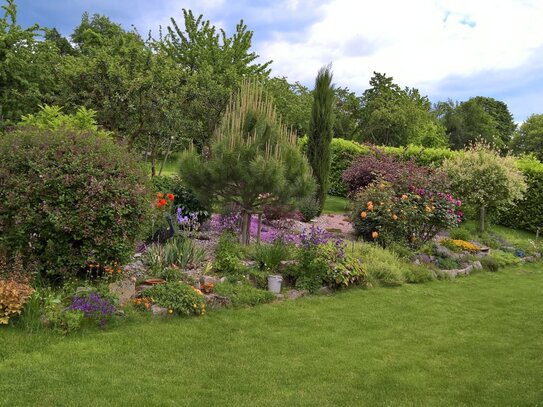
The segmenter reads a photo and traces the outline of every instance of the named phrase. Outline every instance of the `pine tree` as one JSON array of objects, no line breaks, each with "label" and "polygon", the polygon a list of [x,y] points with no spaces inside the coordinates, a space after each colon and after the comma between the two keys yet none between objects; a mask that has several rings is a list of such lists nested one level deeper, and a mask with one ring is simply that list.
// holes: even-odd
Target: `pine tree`
[{"label": "pine tree", "polygon": [[330,163],[331,159],[330,146],[333,134],[334,114],[333,115],[334,103],[334,88],[332,84],[332,74],[330,66],[325,66],[319,70],[315,82],[314,97],[311,116],[309,140],[307,146],[307,155],[315,177],[317,182],[317,186],[316,199],[320,206],[320,211],[322,212],[328,188],[328,177],[330,169]]},{"label": "pine tree", "polygon": [[214,134],[209,148],[201,156],[193,148],[183,153],[181,160],[181,176],[198,197],[205,202],[218,202],[222,204],[237,204],[241,210],[242,218],[241,243],[248,244],[250,237],[250,221],[253,213],[259,213],[264,204],[292,204],[314,192],[315,187],[308,161],[298,149],[295,134],[282,125],[271,100],[264,96],[263,87],[255,81],[245,80],[237,94],[231,101],[221,122]]}]

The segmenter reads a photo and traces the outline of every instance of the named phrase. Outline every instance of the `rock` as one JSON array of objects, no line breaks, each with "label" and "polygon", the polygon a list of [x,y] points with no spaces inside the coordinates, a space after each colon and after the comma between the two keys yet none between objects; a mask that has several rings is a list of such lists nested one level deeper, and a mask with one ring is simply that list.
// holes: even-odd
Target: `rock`
[{"label": "rock", "polygon": [[143,263],[141,259],[137,259],[137,260],[127,265],[123,266],[123,271],[125,275],[140,277],[144,276],[146,274],[147,270],[146,266]]},{"label": "rock", "polygon": [[322,295],[328,295],[332,293],[332,291],[329,287],[325,286],[323,286],[317,290],[317,294]]},{"label": "rock", "polygon": [[204,294],[204,296],[207,306],[213,309],[222,308],[220,307],[225,307],[231,304],[231,302],[229,298],[224,296],[221,296],[217,294],[212,293],[210,294]]},{"label": "rock", "polygon": [[485,246],[481,246],[483,247],[480,247],[479,254],[483,256],[485,256],[489,255],[490,251],[490,248]]},{"label": "rock", "polygon": [[483,267],[480,261],[475,261],[471,264],[473,265],[473,269],[476,270],[482,270],[483,268]]},{"label": "rock", "polygon": [[222,281],[221,280],[221,279],[217,277],[213,276],[203,275],[204,276],[200,276],[199,281],[201,285],[208,284],[212,284],[214,285]]},{"label": "rock", "polygon": [[280,261],[278,265],[277,271],[281,274],[285,271],[299,264],[297,260],[290,260],[288,261]]},{"label": "rock", "polygon": [[168,309],[163,307],[158,306],[158,305],[155,304],[151,306],[151,310],[154,316],[155,315],[167,315],[168,313]]},{"label": "rock", "polygon": [[140,284],[140,285],[136,287],[136,292],[139,293],[140,293],[148,289],[153,287],[153,285],[144,284]]},{"label": "rock", "polygon": [[415,264],[426,264],[434,262],[432,256],[429,255],[424,253],[420,253],[415,256]]},{"label": "rock", "polygon": [[241,262],[244,267],[251,268],[255,268],[257,266],[257,262],[252,260],[244,260]]},{"label": "rock", "polygon": [[112,283],[110,283],[108,288],[110,293],[114,294],[114,295],[118,296],[120,305],[123,306],[130,301],[130,299],[134,297],[136,293],[135,278],[131,278],[122,280]]},{"label": "rock", "polygon": [[453,257],[453,252],[447,248],[443,246],[439,245],[437,245],[435,251],[436,249],[436,254],[440,256],[441,257],[448,258]]},{"label": "rock", "polygon": [[304,296],[308,293],[307,292],[306,290],[300,290],[292,289],[287,292],[287,298],[291,300],[292,300],[303,297]]},{"label": "rock", "polygon": [[283,300],[285,298],[284,294],[279,293],[275,293],[275,295],[276,299],[281,300]]}]

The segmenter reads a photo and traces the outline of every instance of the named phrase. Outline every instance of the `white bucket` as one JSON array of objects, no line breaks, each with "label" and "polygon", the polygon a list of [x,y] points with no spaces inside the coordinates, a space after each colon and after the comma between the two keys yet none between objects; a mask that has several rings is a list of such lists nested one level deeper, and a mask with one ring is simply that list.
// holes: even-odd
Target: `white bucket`
[{"label": "white bucket", "polygon": [[274,293],[279,294],[281,290],[281,286],[283,279],[283,277],[279,275],[272,275],[268,276],[268,290]]}]

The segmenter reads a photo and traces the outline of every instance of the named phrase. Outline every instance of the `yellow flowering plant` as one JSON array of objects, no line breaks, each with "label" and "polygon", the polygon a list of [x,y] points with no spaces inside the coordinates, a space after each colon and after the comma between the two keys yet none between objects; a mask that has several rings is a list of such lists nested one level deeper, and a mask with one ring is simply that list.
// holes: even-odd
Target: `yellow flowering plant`
[{"label": "yellow flowering plant", "polygon": [[168,282],[164,284],[156,285],[146,290],[142,294],[144,297],[151,298],[153,303],[161,307],[167,308],[169,314],[186,315],[186,316],[195,315],[204,315],[206,312],[206,305],[205,298],[202,292],[189,285],[176,281],[172,282]]}]

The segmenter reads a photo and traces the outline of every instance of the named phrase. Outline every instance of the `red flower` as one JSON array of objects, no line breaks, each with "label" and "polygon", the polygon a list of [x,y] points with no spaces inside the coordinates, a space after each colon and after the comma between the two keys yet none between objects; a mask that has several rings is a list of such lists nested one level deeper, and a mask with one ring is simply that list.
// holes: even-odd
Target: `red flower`
[{"label": "red flower", "polygon": [[167,199],[171,201],[175,200],[174,199],[174,195],[172,193],[168,193],[167,195]]},{"label": "red flower", "polygon": [[164,199],[159,199],[156,204],[157,208],[161,208],[163,206],[167,205],[168,202]]},{"label": "red flower", "polygon": [[156,194],[156,195],[158,199],[162,199],[164,196],[164,194],[159,192],[159,193]]}]

